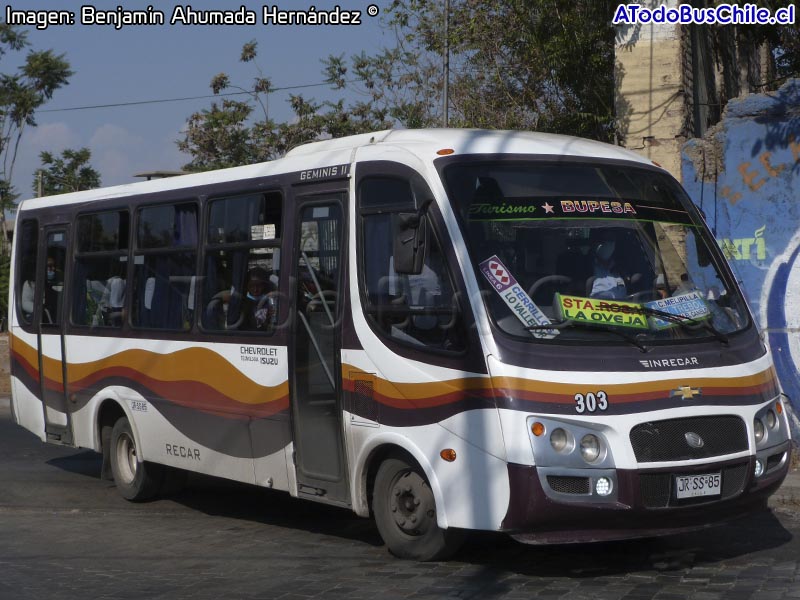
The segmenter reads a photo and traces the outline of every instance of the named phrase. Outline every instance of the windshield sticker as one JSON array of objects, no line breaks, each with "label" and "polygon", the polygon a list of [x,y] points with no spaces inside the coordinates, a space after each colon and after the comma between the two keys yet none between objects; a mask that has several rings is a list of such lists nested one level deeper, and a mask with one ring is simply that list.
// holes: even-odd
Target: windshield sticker
[{"label": "windshield sticker", "polygon": [[563,213],[575,213],[604,214],[627,214],[636,215],[637,213],[632,204],[628,202],[605,201],[591,200],[562,200],[560,204]]},{"label": "windshield sticker", "polygon": [[469,216],[473,221],[477,217],[515,217],[524,218],[532,216],[536,210],[536,206],[523,204],[516,205],[503,202],[501,205],[485,203],[472,204],[469,208]]},{"label": "windshield sticker", "polygon": [[[676,296],[644,303],[645,307],[661,311],[675,316],[693,320],[701,320],[710,317],[711,313],[704,299],[698,291],[693,291],[688,293]],[[664,329],[677,324],[654,316],[652,322],[656,329]]]},{"label": "windshield sticker", "polygon": [[589,324],[619,326],[640,329],[649,329],[649,324],[640,304],[627,302],[603,300],[556,294],[556,305],[562,319]]},{"label": "windshield sticker", "polygon": [[[479,264],[480,270],[498,294],[522,323],[529,327],[533,327],[552,324],[550,320],[532,300],[497,256],[493,256]],[[554,329],[530,330],[530,332],[534,337],[548,339],[555,337],[559,332]]]}]

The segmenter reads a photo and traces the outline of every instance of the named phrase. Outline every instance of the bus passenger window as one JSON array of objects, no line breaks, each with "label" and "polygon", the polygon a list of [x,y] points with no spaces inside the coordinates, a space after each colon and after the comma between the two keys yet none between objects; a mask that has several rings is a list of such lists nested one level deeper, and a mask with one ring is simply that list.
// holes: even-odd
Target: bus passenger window
[{"label": "bus passenger window", "polygon": [[73,282],[72,322],[76,325],[87,325],[93,327],[121,327],[125,319],[125,303],[127,287],[127,253],[129,233],[129,215],[126,210],[80,216],[77,223],[76,251]]},{"label": "bus passenger window", "polygon": [[44,288],[44,302],[41,323],[49,325],[58,325],[61,321],[61,314],[63,303],[64,279],[64,269],[66,262],[66,241],[64,232],[54,232],[47,235],[46,258]]},{"label": "bus passenger window", "polygon": [[16,288],[19,294],[17,302],[19,307],[18,314],[22,323],[29,326],[32,322],[34,309],[34,297],[36,274],[36,261],[38,241],[38,223],[34,220],[24,220],[18,228],[18,271]]},{"label": "bus passenger window", "polygon": [[196,250],[198,233],[197,208],[194,203],[181,203],[142,208],[139,212],[136,238],[137,246],[134,254],[133,305],[132,324],[138,327],[187,331],[192,328],[194,317],[194,299],[196,279]]},{"label": "bus passenger window", "polygon": [[212,331],[250,331],[273,332],[278,320],[280,269],[280,243],[282,196],[277,192],[242,195],[214,200],[210,203],[203,279],[201,322],[204,329]]}]

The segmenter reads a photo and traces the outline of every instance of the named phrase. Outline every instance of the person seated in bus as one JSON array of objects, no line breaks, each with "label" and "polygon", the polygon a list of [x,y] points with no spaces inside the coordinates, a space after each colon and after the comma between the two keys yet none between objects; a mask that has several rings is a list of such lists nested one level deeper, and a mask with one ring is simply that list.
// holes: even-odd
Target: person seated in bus
[{"label": "person seated in bus", "polygon": [[614,240],[604,240],[595,247],[593,280],[589,297],[604,299],[624,299],[628,295],[625,280],[620,273],[614,257],[615,245]]},{"label": "person seated in bus", "polygon": [[118,327],[122,325],[124,307],[126,283],[122,276],[118,272],[108,279],[104,288],[100,302],[103,324]]},{"label": "person seated in bus", "polygon": [[60,306],[61,293],[63,292],[63,273],[56,268],[56,259],[52,256],[48,256],[46,264],[46,275],[44,301],[44,310],[42,320],[45,323],[54,323],[58,322],[58,313]]},{"label": "person seated in bus", "polygon": [[247,330],[266,330],[274,324],[275,310],[274,285],[270,279],[270,275],[267,270],[261,267],[254,267],[248,273],[246,288],[246,293],[242,301],[241,309],[243,317],[243,324],[241,328]]},{"label": "person seated in bus", "polygon": [[[235,287],[219,292],[210,304],[215,312],[219,311],[221,319],[228,321],[224,328],[230,330],[259,331],[267,330],[274,326],[276,315],[277,305],[275,296],[276,286],[271,280],[269,272],[260,266],[249,269],[244,287],[245,293],[241,294]],[[213,323],[213,313],[208,320]]]},{"label": "person seated in bus", "polygon": [[20,299],[21,309],[27,322],[30,322],[32,318],[34,310],[34,300],[35,284],[33,280],[24,280]]}]

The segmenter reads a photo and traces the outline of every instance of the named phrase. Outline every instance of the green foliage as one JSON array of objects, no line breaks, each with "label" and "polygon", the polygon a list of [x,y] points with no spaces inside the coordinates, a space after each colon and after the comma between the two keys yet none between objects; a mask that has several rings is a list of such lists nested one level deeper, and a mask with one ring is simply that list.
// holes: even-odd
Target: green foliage
[{"label": "green foliage", "polygon": [[[36,51],[30,50],[16,71],[9,73],[0,73],[0,229],[5,229],[5,213],[14,209],[16,196],[10,184],[19,146],[25,127],[36,126],[35,112],[52,97],[55,91],[67,84],[69,79],[73,73],[64,55],[56,55],[52,50]],[[28,44],[25,32],[5,23],[0,23],[0,58],[10,52],[18,52],[27,48]],[[0,258],[7,253],[5,236],[0,236]]]},{"label": "green foliage", "polygon": [[[505,0],[488,5],[476,0],[451,0],[448,35],[450,61],[448,119],[450,126],[551,131],[610,141],[614,133],[614,30],[610,22],[615,2],[583,0],[567,3],[556,0]],[[341,56],[326,59],[326,73],[331,84],[344,88],[348,78],[356,78],[358,90],[369,97],[369,102],[405,127],[429,127],[443,124],[443,58],[445,42],[443,3],[430,0],[394,0],[388,10],[388,24],[396,30],[397,46],[370,56],[363,54],[352,57],[349,66]]]},{"label": "green foliage", "polygon": [[78,150],[67,149],[63,151],[60,158],[48,152],[40,152],[42,166],[35,175],[33,185],[34,193],[38,195],[39,177],[41,177],[42,188],[41,195],[47,196],[96,188],[100,186],[100,175],[89,163],[92,154],[88,148],[82,148]]},{"label": "green foliage", "polygon": [[[249,96],[249,100],[243,101],[224,98],[219,102],[213,102],[210,108],[194,113],[188,118],[183,138],[176,141],[179,149],[191,155],[192,161],[183,167],[187,171],[203,171],[255,163],[278,158],[297,145],[325,137],[337,137],[389,127],[383,113],[362,102],[347,106],[343,101],[318,103],[298,95],[291,95],[290,103],[294,116],[289,123],[277,123],[269,118],[266,99],[272,88],[271,81],[259,70],[251,86],[246,88],[234,85],[227,74],[221,73],[213,77],[210,85],[214,94],[220,94],[228,90],[237,90]],[[240,57],[240,62],[255,63],[257,56],[257,43],[253,41],[244,44]],[[260,106],[261,112],[258,116],[256,110]]]}]

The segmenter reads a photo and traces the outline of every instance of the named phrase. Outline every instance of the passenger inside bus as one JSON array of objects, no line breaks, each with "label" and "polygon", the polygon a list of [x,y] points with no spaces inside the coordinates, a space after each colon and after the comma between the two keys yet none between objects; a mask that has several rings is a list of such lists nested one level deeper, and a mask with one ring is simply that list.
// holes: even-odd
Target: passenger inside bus
[{"label": "passenger inside bus", "polygon": [[270,280],[270,276],[266,269],[259,267],[255,267],[248,272],[248,278],[246,286],[246,294],[242,300],[241,309],[242,315],[241,319],[242,323],[241,329],[254,331],[267,329],[274,324],[275,310],[275,302],[274,293],[276,289],[274,285]]},{"label": "passenger inside bus", "polygon": [[61,303],[61,295],[63,291],[63,273],[56,265],[56,259],[52,256],[48,256],[46,266],[46,276],[44,302],[44,311],[42,319],[43,323],[54,323],[58,322],[58,313]]},{"label": "passenger inside bus", "polygon": [[220,329],[250,331],[265,331],[274,326],[277,315],[277,287],[271,274],[264,267],[252,267],[247,273],[243,295],[235,285],[216,294],[208,304],[206,309],[205,326],[209,328]]}]

